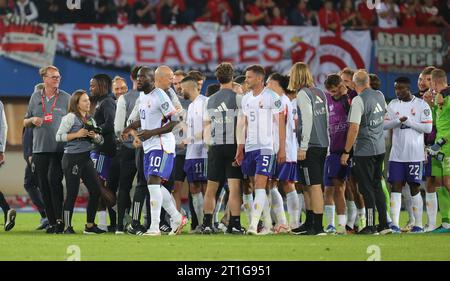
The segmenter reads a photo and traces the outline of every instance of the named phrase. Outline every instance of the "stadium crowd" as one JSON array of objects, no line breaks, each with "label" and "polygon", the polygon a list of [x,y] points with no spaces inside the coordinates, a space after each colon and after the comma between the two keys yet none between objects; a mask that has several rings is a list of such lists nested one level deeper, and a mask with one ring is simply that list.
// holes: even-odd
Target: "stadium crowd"
[{"label": "stadium crowd", "polygon": [[[39,72],[42,79],[31,96],[24,122],[24,152],[27,164],[26,187],[42,218],[38,229],[51,233],[73,234],[72,217],[81,179],[89,194],[85,234],[109,233],[143,235],[180,234],[188,221],[180,205],[180,194],[186,179],[189,187],[189,204],[192,233],[210,234],[219,232],[256,235],[291,233],[295,235],[420,233],[427,232],[450,233],[450,154],[448,142],[450,126],[450,89],[445,71],[432,67],[425,68],[418,77],[419,93],[411,94],[411,81],[405,77],[397,77],[393,86],[397,97],[387,105],[377,76],[362,70],[343,69],[338,73],[329,74],[325,82],[325,92],[316,87],[307,65],[299,61],[292,66],[289,76],[266,72],[261,65],[252,65],[237,76],[231,63],[220,63],[214,72],[219,84],[208,85],[205,97],[199,94],[205,78],[200,71],[175,71],[164,65],[154,69],[144,66],[134,66],[130,74],[133,85],[127,85],[124,77],[111,78],[104,74],[96,74],[91,78],[89,91],[78,90],[70,95],[59,88],[61,74],[56,66],[43,67]],[[5,216],[5,231],[11,230],[15,224],[16,214],[0,192],[0,204]],[[0,101],[0,165],[4,163],[7,121]],[[409,221],[402,230],[399,223],[403,195]],[[421,186],[425,187],[427,223],[422,222],[424,202],[420,190]],[[241,226],[241,209],[247,218],[248,229]],[[130,194],[135,176],[138,182],[132,199]],[[442,218],[441,227],[437,221],[438,208]],[[223,219],[218,217],[221,209],[225,209]],[[142,224],[141,214],[145,208],[145,217]],[[63,177],[67,192],[63,192]],[[326,222],[323,228],[323,214]]]},{"label": "stadium crowd", "polygon": [[66,0],[44,0],[40,1],[28,0],[0,0],[0,16],[10,13],[14,13],[26,21],[36,21],[50,23],[71,23],[140,24],[182,25],[202,21],[216,22],[223,25],[293,25],[297,26],[320,25],[326,30],[338,32],[345,29],[365,29],[375,27],[389,28],[402,27],[448,27],[450,22],[450,0],[381,0],[381,5],[375,9],[369,9],[367,1],[355,0],[298,0],[294,1],[282,0],[114,0],[81,0],[82,10],[67,10]]}]

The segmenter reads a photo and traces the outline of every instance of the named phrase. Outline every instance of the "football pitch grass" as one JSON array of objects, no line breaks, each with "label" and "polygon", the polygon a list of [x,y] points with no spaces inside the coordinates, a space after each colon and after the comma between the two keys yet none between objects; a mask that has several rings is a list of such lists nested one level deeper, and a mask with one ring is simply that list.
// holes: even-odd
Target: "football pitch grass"
[{"label": "football pitch grass", "polygon": [[[182,235],[156,237],[108,234],[96,235],[82,235],[86,213],[75,213],[73,219],[74,230],[78,233],[74,235],[55,235],[33,230],[39,222],[39,214],[18,213],[15,228],[9,232],[5,232],[2,225],[0,232],[0,260],[53,261],[64,261],[72,257],[74,247],[79,250],[79,256],[82,261],[99,261],[108,260],[123,261],[127,260],[190,261],[244,261],[248,260],[265,261],[277,261],[281,260],[302,261],[318,260],[323,261],[365,261],[377,255],[381,261],[411,260],[418,261],[441,260],[450,260],[450,234],[392,234],[384,236],[377,235],[313,236],[298,236],[287,234],[260,236],[242,236],[218,234],[214,235],[200,235],[188,234],[189,225],[185,227]],[[406,214],[402,213],[402,226],[405,222]]]}]

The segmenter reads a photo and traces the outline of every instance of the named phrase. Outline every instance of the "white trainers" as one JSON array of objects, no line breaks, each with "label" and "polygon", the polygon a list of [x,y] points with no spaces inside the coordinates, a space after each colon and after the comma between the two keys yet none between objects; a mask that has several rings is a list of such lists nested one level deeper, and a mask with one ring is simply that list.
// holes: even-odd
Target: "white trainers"
[{"label": "white trainers", "polygon": [[429,224],[425,225],[424,230],[424,232],[431,232],[436,229],[437,229],[437,227],[433,225],[427,225]]},{"label": "white trainers", "polygon": [[184,227],[187,223],[187,218],[186,216],[182,216],[181,220],[176,222],[173,222],[171,226],[172,230],[169,234],[170,235],[179,235]]},{"label": "white trainers", "polygon": [[414,227],[415,223],[414,221],[409,220],[405,226],[406,227],[401,228],[401,232],[410,232],[413,227]]},{"label": "white trainers", "polygon": [[149,230],[142,235],[144,236],[161,236],[161,232],[159,230],[157,231],[151,231]]},{"label": "white trainers", "polygon": [[257,235],[261,236],[273,234],[274,232],[271,230],[265,227],[262,229],[261,230],[261,231],[257,233]]},{"label": "white trainers", "polygon": [[258,235],[257,228],[255,227],[249,226],[249,228],[246,233],[248,235]]}]

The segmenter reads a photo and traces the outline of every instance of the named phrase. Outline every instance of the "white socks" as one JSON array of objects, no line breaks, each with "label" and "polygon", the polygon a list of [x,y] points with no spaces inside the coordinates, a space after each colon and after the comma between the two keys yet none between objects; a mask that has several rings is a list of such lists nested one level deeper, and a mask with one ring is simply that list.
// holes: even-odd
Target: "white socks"
[{"label": "white socks", "polygon": [[300,217],[301,219],[302,211],[306,213],[306,211],[304,197],[303,193],[297,193],[299,203],[299,207]]},{"label": "white socks", "polygon": [[97,212],[98,218],[98,228],[100,228],[102,230],[107,231],[107,214],[105,210],[101,211],[99,211]]},{"label": "white socks", "polygon": [[289,216],[289,224],[292,230],[293,229],[300,227],[299,220],[301,210],[300,209],[298,197],[296,191],[293,191],[286,194],[286,196],[287,208]]},{"label": "white socks", "polygon": [[347,220],[347,219],[346,215],[337,215],[338,223],[339,226],[341,226],[345,227]]},{"label": "white socks", "polygon": [[356,205],[354,201],[346,201],[347,213],[347,223],[346,223],[349,227],[353,229],[354,227],[355,222],[357,214],[357,209]]},{"label": "white socks", "polygon": [[408,212],[408,221],[410,222],[414,221],[414,216],[413,209],[412,198],[410,189],[409,185],[406,184],[402,189],[402,193],[405,210]]},{"label": "white socks", "polygon": [[435,227],[436,225],[436,220],[438,207],[438,203],[437,199],[436,192],[430,193],[426,192],[426,203],[427,219],[427,223],[429,227]]},{"label": "white socks", "polygon": [[248,223],[249,225],[251,222],[251,217],[253,205],[253,195],[252,193],[250,194],[243,194],[243,204],[245,213],[247,217]]},{"label": "white socks", "polygon": [[335,205],[325,205],[324,207],[325,217],[326,215],[327,227],[330,226],[328,225],[334,226],[335,214]]},{"label": "white socks", "polygon": [[286,216],[284,210],[284,204],[283,199],[277,188],[275,187],[270,190],[271,199],[272,205],[272,210],[274,211],[277,224],[282,224],[286,226],[287,222]]},{"label": "white socks", "polygon": [[165,187],[160,187],[162,196],[162,206],[169,215],[171,217],[171,221],[177,221],[175,222],[181,221],[182,217],[181,213],[178,211],[174,202],[172,199],[173,198],[171,194]]},{"label": "white socks", "polygon": [[250,229],[256,230],[259,221],[263,210],[265,206],[266,200],[267,199],[266,192],[264,188],[258,188],[256,189],[255,190],[255,195],[251,216],[251,220],[249,228]]},{"label": "white socks", "polygon": [[271,210],[270,201],[269,202],[269,198],[266,194],[265,198],[265,202],[262,215],[264,224],[266,230],[270,230],[272,226]]},{"label": "white socks", "polygon": [[415,220],[415,224],[413,225],[420,227],[420,228],[424,227],[422,225],[423,205],[423,201],[420,191],[419,193],[412,197],[412,207],[414,215]]},{"label": "white socks", "polygon": [[160,216],[163,198],[160,185],[148,185],[148,189],[150,194],[151,218],[151,223],[149,231],[154,232],[159,232]]},{"label": "white socks", "polygon": [[200,193],[192,194],[192,202],[197,218],[198,222],[203,222],[203,216],[204,218],[203,210],[204,200],[202,192],[198,192]]},{"label": "white socks", "polygon": [[391,205],[390,207],[393,224],[398,227],[399,227],[399,221],[401,206],[401,198],[402,194],[398,192],[393,192],[391,193],[390,204]]}]

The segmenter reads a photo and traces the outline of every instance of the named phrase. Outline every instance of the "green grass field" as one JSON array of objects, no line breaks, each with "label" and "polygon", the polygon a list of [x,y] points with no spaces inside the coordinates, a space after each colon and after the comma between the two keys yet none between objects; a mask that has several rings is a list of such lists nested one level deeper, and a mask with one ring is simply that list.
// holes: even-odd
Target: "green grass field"
[{"label": "green grass field", "polygon": [[[364,261],[373,255],[372,249],[373,245],[379,248],[380,259],[384,261],[401,260],[450,260],[450,235],[444,234],[407,234],[380,236],[359,236],[355,235],[316,237],[295,236],[287,234],[264,236],[234,236],[221,234],[209,236],[187,234],[187,226],[181,236],[168,236],[154,237],[106,234],[100,235],[82,235],[85,218],[85,213],[74,213],[74,228],[77,235],[49,235],[42,232],[32,230],[38,224],[39,218],[38,214],[18,213],[15,228],[9,232],[0,231],[0,260],[41,260],[64,261],[71,257],[71,244],[80,248],[80,260],[168,260],[175,261],[200,260],[225,260],[229,261],[246,260],[293,260],[297,261],[310,260],[341,260]],[[402,214],[402,221],[405,221],[405,214]]]}]

